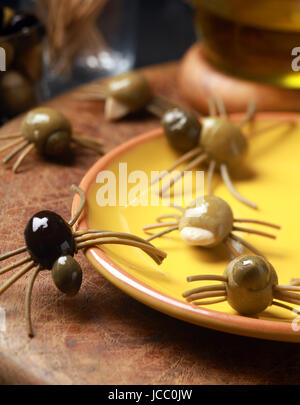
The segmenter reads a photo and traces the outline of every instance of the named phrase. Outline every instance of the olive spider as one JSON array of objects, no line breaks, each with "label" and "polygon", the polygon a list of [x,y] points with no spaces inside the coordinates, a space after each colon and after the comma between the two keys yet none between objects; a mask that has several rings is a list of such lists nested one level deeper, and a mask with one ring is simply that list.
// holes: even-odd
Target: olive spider
[{"label": "olive spider", "polygon": [[49,107],[40,107],[32,110],[27,113],[22,123],[20,132],[6,135],[0,135],[0,140],[8,140],[15,139],[0,148],[0,152],[3,152],[14,147],[14,149],[3,159],[3,163],[7,163],[20,153],[18,158],[11,169],[16,172],[27,155],[28,155],[35,147],[42,156],[55,157],[62,156],[68,153],[72,142],[86,148],[91,149],[98,153],[102,154],[102,147],[100,143],[91,137],[81,136],[77,135],[75,131],[73,132],[69,120],[61,113]]},{"label": "olive spider", "polygon": [[[186,209],[176,205],[172,207],[179,210],[181,214],[168,214],[157,217],[157,223],[144,226],[143,230],[148,233],[151,230],[161,228],[167,228],[159,232],[150,236],[146,239],[148,242],[173,231],[178,230],[183,241],[190,245],[210,248],[225,243],[235,257],[241,254],[237,251],[236,246],[245,247],[252,252],[262,256],[261,252],[248,242],[233,233],[233,231],[250,233],[274,239],[277,237],[268,233],[238,226],[239,223],[251,223],[271,227],[275,229],[280,229],[279,226],[264,221],[249,219],[240,219],[234,218],[232,211],[228,203],[216,196],[211,195],[198,198],[191,202]],[[173,221],[164,221],[169,218]]]},{"label": "olive spider", "polygon": [[105,244],[115,244],[126,245],[136,247],[142,250],[147,254],[159,265],[166,258],[166,253],[156,248],[150,243],[139,237],[131,234],[112,231],[92,229],[72,231],[72,227],[76,224],[84,208],[86,199],[83,191],[78,187],[73,184],[72,189],[80,195],[81,199],[79,207],[68,223],[59,215],[51,211],[41,211],[32,216],[24,229],[25,246],[10,252],[0,255],[0,261],[13,257],[26,252],[28,254],[21,259],[0,269],[0,276],[23,265],[24,266],[0,286],[0,295],[5,292],[8,288],[27,273],[33,269],[32,274],[27,284],[27,289],[25,299],[25,311],[28,336],[33,337],[33,331],[31,317],[31,299],[33,286],[39,272],[43,270],[51,270],[53,280],[57,288],[62,292],[73,297],[79,291],[82,281],[82,271],[80,266],[73,257],[79,250]]},{"label": "olive spider", "polygon": [[214,173],[218,167],[223,181],[231,194],[241,202],[253,208],[257,208],[257,204],[245,198],[237,191],[232,182],[230,175],[230,168],[238,167],[242,160],[247,150],[248,144],[247,139],[242,131],[242,127],[251,120],[255,112],[255,103],[250,103],[245,118],[237,125],[229,121],[223,101],[220,97],[216,97],[215,102],[212,97],[208,100],[210,108],[210,116],[202,118],[200,122],[194,113],[175,107],[168,110],[162,115],[162,126],[166,137],[170,145],[176,150],[184,154],[152,181],[152,185],[158,182],[182,164],[186,164],[186,166],[164,186],[160,188],[160,197],[168,190],[183,176],[185,171],[191,170],[204,163],[208,163],[208,169],[207,194],[211,194],[211,185]]},{"label": "olive spider", "polygon": [[186,164],[179,174],[171,179],[170,183],[160,189],[160,197],[177,182],[183,175],[185,171],[194,169],[203,163],[208,162],[208,175],[207,194],[211,194],[211,185],[214,172],[218,168],[225,184],[233,196],[243,203],[253,208],[257,208],[256,204],[242,196],[234,187],[230,175],[230,168],[237,167],[243,158],[248,146],[247,140],[242,131],[242,127],[251,120],[255,112],[256,106],[254,102],[250,102],[245,118],[237,125],[230,122],[227,116],[226,109],[222,99],[218,96],[208,98],[210,116],[202,118],[200,123],[197,116],[192,112],[177,106],[164,98],[153,94],[146,79],[141,73],[133,71],[115,77],[108,81],[106,85],[96,84],[78,97],[84,100],[105,100],[105,117],[109,120],[114,120],[122,118],[126,115],[144,108],[161,119],[161,123],[165,137],[173,148],[183,154],[178,160],[153,180],[151,184],[153,185],[182,164]]},{"label": "olive spider", "polygon": [[203,281],[219,281],[221,284],[210,285],[194,288],[183,293],[183,297],[189,302],[195,305],[206,305],[219,303],[227,300],[230,306],[239,313],[243,315],[257,315],[271,305],[279,306],[294,312],[298,312],[298,310],[275,300],[283,301],[300,306],[300,287],[291,285],[279,285],[276,272],[272,265],[263,257],[259,256],[245,255],[241,255],[232,260],[226,268],[222,276],[216,275],[197,275],[188,277],[186,282]]},{"label": "olive spider", "polygon": [[81,89],[79,94],[75,93],[75,98],[85,101],[105,101],[104,114],[106,119],[110,121],[115,121],[125,117],[129,114],[145,109],[156,115],[159,114],[174,105],[173,104],[161,96],[154,95],[147,80],[144,75],[136,71],[131,71],[126,73],[116,76],[109,80],[104,84],[97,84],[89,85],[88,90]]}]

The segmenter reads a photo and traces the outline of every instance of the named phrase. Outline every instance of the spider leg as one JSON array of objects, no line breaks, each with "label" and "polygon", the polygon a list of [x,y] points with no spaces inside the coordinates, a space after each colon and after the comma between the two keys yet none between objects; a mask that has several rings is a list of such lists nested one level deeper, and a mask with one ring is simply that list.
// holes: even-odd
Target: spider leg
[{"label": "spider leg", "polygon": [[[218,285],[210,285],[202,287],[195,288],[187,291],[181,295],[189,302],[191,302],[195,305],[207,305],[226,301],[227,297],[226,286],[223,284]],[[225,282],[228,280],[223,276],[205,275],[200,275],[198,276],[191,276],[187,278],[187,282],[196,281],[200,281],[215,280]],[[211,299],[207,300],[207,298],[214,298],[216,297],[221,297],[216,299],[211,300]]]},{"label": "spider leg", "polygon": [[290,285],[293,286],[300,286],[300,279],[298,278],[292,278],[290,281]]},{"label": "spider leg", "polygon": [[175,225],[159,232],[150,236],[151,237],[146,238],[146,241],[150,242],[150,241],[173,231],[173,230],[177,230],[178,229],[178,225],[179,224]]},{"label": "spider leg", "polygon": [[23,141],[23,137],[21,137],[18,139],[13,141],[8,143],[8,144],[5,145],[0,148],[0,152],[3,152],[9,149],[14,146],[18,145],[19,144]]},{"label": "spider leg", "polygon": [[[114,237],[133,240],[133,241],[137,241],[145,244],[145,240],[137,236],[130,234],[118,232],[93,230],[92,231],[92,232],[89,230],[84,233],[80,233],[77,237],[75,234],[75,241],[78,246],[78,243],[86,241],[90,241],[101,238]],[[155,261],[160,264],[163,260],[162,256],[159,256],[148,251],[148,255]]]},{"label": "spider leg", "polygon": [[156,183],[163,178],[172,171],[179,166],[189,160],[193,158],[197,155],[202,152],[202,148],[200,147],[196,147],[190,151],[181,156],[181,157],[168,168],[162,172],[156,177],[152,180],[150,184],[152,185]]},{"label": "spider leg", "polygon": [[264,256],[258,249],[257,249],[251,244],[243,239],[237,236],[232,233],[230,233],[229,237],[234,240],[238,242],[244,246],[253,253],[259,256],[265,257]]},{"label": "spider leg", "polygon": [[4,274],[30,261],[31,259],[31,257],[30,256],[26,256],[20,260],[0,269],[0,275]]},{"label": "spider leg", "polygon": [[22,253],[26,251],[27,249],[27,247],[25,246],[22,247],[17,249],[6,253],[1,255],[0,256],[0,261],[7,259],[14,256]]},{"label": "spider leg", "polygon": [[221,176],[226,186],[233,196],[239,200],[241,202],[247,205],[252,208],[256,209],[258,208],[257,204],[254,203],[248,200],[244,197],[240,195],[234,187],[230,178],[229,172],[226,164],[222,163],[220,166]]},{"label": "spider leg", "polygon": [[23,161],[27,156],[34,148],[34,144],[29,144],[26,149],[22,152],[13,166],[12,170],[16,173],[19,167]]},{"label": "spider leg", "polygon": [[247,112],[244,118],[238,125],[240,127],[244,126],[247,123],[254,117],[256,110],[256,102],[252,100],[249,104],[248,107]]},{"label": "spider leg", "polygon": [[204,153],[202,154],[193,160],[188,164],[186,166],[179,174],[171,179],[169,184],[167,184],[161,188],[159,193],[160,197],[163,197],[163,194],[168,190],[170,190],[173,185],[183,177],[185,171],[188,171],[193,169],[199,165],[208,158],[207,154]]},{"label": "spider leg", "polygon": [[209,166],[207,176],[207,195],[210,195],[211,193],[211,189],[213,176],[215,171],[216,163],[216,161],[215,160],[211,160],[209,164]]},{"label": "spider leg", "polygon": [[224,102],[222,98],[219,94],[216,94],[215,99],[216,104],[217,108],[219,111],[220,115],[224,117],[225,118],[227,118],[227,114],[226,109]]},{"label": "spider leg", "polygon": [[258,220],[248,219],[238,219],[234,218],[234,222],[245,223],[250,223],[262,225],[270,227],[276,229],[281,229],[281,226],[267,222]]},{"label": "spider leg", "polygon": [[69,220],[68,224],[72,227],[77,221],[81,214],[84,208],[86,201],[86,197],[84,191],[77,186],[72,184],[71,189],[80,195],[80,203],[78,208],[73,217]]},{"label": "spider leg", "polygon": [[14,133],[6,135],[0,135],[0,140],[5,140],[15,138],[21,138],[23,139],[22,133],[20,132],[18,133]]},{"label": "spider leg", "polygon": [[8,162],[29,144],[29,141],[24,141],[12,151],[3,159],[3,163],[7,163]]},{"label": "spider leg", "polygon": [[1,285],[0,290],[0,295],[3,293],[13,284],[20,278],[33,268],[35,265],[33,261],[31,261],[27,264],[20,270],[16,273],[9,279]]},{"label": "spider leg", "polygon": [[227,301],[227,297],[228,296],[224,295],[224,298],[210,300],[206,300],[198,301],[191,303],[194,305],[200,306],[205,305],[209,305],[223,302]]},{"label": "spider leg", "polygon": [[160,228],[173,226],[178,225],[178,221],[172,221],[168,222],[161,222],[144,226],[143,227],[142,229],[145,231],[148,231],[154,229]]},{"label": "spider leg", "polygon": [[210,117],[215,117],[217,115],[217,111],[215,103],[212,97],[210,97],[212,96],[208,97],[207,102],[208,102],[209,114]]},{"label": "spider leg", "polygon": [[226,246],[227,246],[234,257],[236,257],[240,256],[240,252],[235,248],[232,242],[232,239],[229,237],[227,237],[224,242]]},{"label": "spider leg", "polygon": [[101,144],[92,138],[88,137],[72,135],[72,141],[77,144],[85,148],[90,149],[100,154],[103,154],[102,144]]},{"label": "spider leg", "polygon": [[298,313],[299,315],[300,311],[295,308],[291,307],[280,302],[274,301],[273,299],[272,304],[273,305],[289,310],[292,312],[297,313]]},{"label": "spider leg", "polygon": [[300,306],[300,296],[299,291],[297,292],[281,290],[279,290],[276,288],[275,287],[274,296],[275,298],[279,299],[283,299],[283,300],[287,299],[291,299],[297,301],[299,301],[298,302]]},{"label": "spider leg", "polygon": [[159,264],[163,261],[161,260],[166,257],[166,253],[156,248],[145,240],[142,242],[137,240],[121,238],[107,238],[102,236],[102,237],[95,239],[81,242],[77,243],[78,250],[82,249],[86,249],[96,245],[109,244],[115,244],[126,245],[136,247],[142,249],[146,253],[154,260]]},{"label": "spider leg", "polygon": [[297,305],[299,305],[300,307],[300,301],[299,299],[295,299],[283,296],[284,295],[274,292],[274,298],[279,300],[283,301]]},{"label": "spider leg", "polygon": [[187,282],[200,281],[212,281],[210,280],[216,281],[227,282],[227,278],[223,276],[215,275],[194,275],[196,276],[191,276],[187,277]]},{"label": "spider leg", "polygon": [[41,270],[39,266],[37,267],[36,267],[29,280],[27,286],[25,298],[25,316],[27,328],[27,333],[30,338],[34,337],[34,334],[32,325],[31,312],[31,306],[32,292],[35,281],[38,275]]},{"label": "spider leg", "polygon": [[187,291],[182,294],[182,295],[184,298],[189,297],[195,294],[204,292],[213,291],[222,291],[226,290],[225,286],[221,284],[214,284],[216,285],[211,285],[202,287],[198,287]]},{"label": "spider leg", "polygon": [[258,235],[266,237],[273,239],[276,239],[276,236],[268,233],[256,230],[254,230],[246,228],[241,227],[233,226],[233,231],[244,232]]},{"label": "spider leg", "polygon": [[206,298],[211,298],[220,297],[225,298],[226,296],[226,289],[224,288],[223,290],[217,291],[199,292],[201,293],[191,294],[190,296],[186,297],[186,299],[188,302],[197,301]]}]

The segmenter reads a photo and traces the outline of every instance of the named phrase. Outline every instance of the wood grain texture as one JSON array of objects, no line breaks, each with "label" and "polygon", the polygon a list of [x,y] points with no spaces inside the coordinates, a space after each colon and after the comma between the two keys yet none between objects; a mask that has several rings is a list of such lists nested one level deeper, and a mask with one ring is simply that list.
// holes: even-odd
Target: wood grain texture
[{"label": "wood grain texture", "polygon": [[[31,340],[26,336],[24,317],[24,295],[26,280],[21,280],[0,297],[0,307],[6,310],[6,332],[0,332],[0,384],[296,384],[300,383],[300,345],[259,340],[225,334],[184,323],[155,311],[134,300],[120,291],[99,275],[81,253],[78,257],[84,272],[83,288],[75,298],[67,298],[58,292],[52,282],[50,273],[46,271],[39,276],[33,292],[33,315],[36,337]],[[98,158],[94,153],[76,148],[73,162],[66,162],[62,165],[46,162],[34,154],[23,166],[21,173],[15,175],[6,167],[0,164],[0,251],[4,252],[23,245],[23,229],[30,216],[42,209],[54,210],[69,219],[72,197],[70,185],[79,182],[87,170]],[[100,136],[107,152],[124,140],[156,127],[159,121],[145,114],[114,124],[106,122],[103,117],[103,103],[80,102],[72,98],[72,93],[48,103],[64,113],[71,119],[74,128],[90,136]],[[179,101],[176,85],[177,65],[172,64],[146,69],[145,73],[156,91]],[[0,130],[0,135],[19,129],[20,119],[16,119]]]}]

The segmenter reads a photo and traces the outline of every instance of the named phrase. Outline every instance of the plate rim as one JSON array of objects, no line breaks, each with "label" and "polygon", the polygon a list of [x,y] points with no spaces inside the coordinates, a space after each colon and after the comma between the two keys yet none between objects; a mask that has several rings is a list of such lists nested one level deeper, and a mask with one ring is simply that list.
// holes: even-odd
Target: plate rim
[{"label": "plate rim", "polygon": [[[112,261],[107,254],[97,246],[86,250],[86,256],[91,263],[102,275],[116,286],[126,293],[144,304],[172,317],[200,326],[227,333],[255,338],[288,342],[300,342],[300,334],[292,330],[290,321],[286,322],[260,319],[213,310],[206,307],[197,307],[175,298],[169,296],[134,277],[120,266]],[[95,162],[92,166],[86,173],[80,183],[79,187],[87,194],[91,185],[99,172],[104,169],[115,159],[129,150],[143,143],[159,137],[163,136],[162,129],[158,127],[135,137],[117,146]],[[272,119],[276,114],[276,118],[294,118],[300,119],[300,113],[294,112],[263,112],[255,114],[257,118]],[[76,225],[76,230],[81,230],[88,229],[88,223],[84,210]],[[80,203],[80,197],[76,194],[73,199],[72,210],[73,215]],[[245,115],[241,113],[229,114],[230,119],[237,120]]]}]

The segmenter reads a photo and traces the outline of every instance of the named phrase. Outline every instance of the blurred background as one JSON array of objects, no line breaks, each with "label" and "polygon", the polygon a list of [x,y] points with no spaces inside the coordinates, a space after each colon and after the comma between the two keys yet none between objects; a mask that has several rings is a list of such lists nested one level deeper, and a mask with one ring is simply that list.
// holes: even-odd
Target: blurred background
[{"label": "blurred background", "polygon": [[[0,84],[0,90],[12,93],[8,88],[15,84],[22,85],[29,101],[20,100],[13,106],[10,100],[11,94],[5,96],[2,105],[2,116],[10,117],[23,111],[33,104],[34,97],[39,102],[53,97],[79,85],[106,76],[118,74],[134,68],[180,59],[184,53],[195,40],[193,24],[193,8],[186,0],[153,0],[149,1],[131,0],[103,0],[85,1],[87,9],[82,11],[83,16],[79,15],[78,5],[81,1],[71,0],[65,2],[57,0],[0,0],[0,4],[5,11],[7,7],[17,12],[36,15],[44,28],[39,31],[39,40],[35,31],[31,36],[28,32],[23,37],[16,40],[10,36],[20,36],[20,31],[12,29],[7,41],[5,30],[0,37],[0,45],[10,53],[14,53],[14,60],[11,64],[8,59],[10,73]],[[23,81],[28,79],[28,73],[24,67],[31,58],[31,66],[27,66],[27,70],[35,70],[28,81],[36,87],[34,96]],[[90,26],[94,25],[94,31],[86,29],[85,19]],[[42,54],[38,53],[39,44],[43,44]],[[26,22],[18,28],[26,28]],[[21,51],[25,47],[29,52]],[[41,57],[41,66],[39,66],[39,57]],[[74,43],[78,49],[73,49]],[[17,52],[19,57],[15,59]]]},{"label": "blurred background", "polygon": [[[300,89],[300,68],[294,60],[295,71],[291,67],[293,49],[300,45],[300,0],[253,0],[245,4],[244,0],[130,0],[0,0],[0,46],[6,51],[7,72],[0,72],[0,114],[2,122],[30,108],[38,103],[56,96],[82,84],[108,76],[116,75],[128,70],[165,62],[182,60],[183,55],[194,43],[198,43],[190,62],[186,64],[185,76],[182,80],[187,91],[181,93],[193,106],[203,111],[207,96],[205,92],[211,84],[211,93],[220,92],[231,112],[247,105],[250,94],[255,94],[261,109],[299,110],[298,93],[276,91],[276,97],[273,89]],[[269,85],[267,97],[265,91],[255,85],[259,83]],[[238,81],[231,81],[233,77],[248,81],[247,88]],[[234,87],[235,98],[229,95],[227,86]],[[198,94],[196,101],[193,92]],[[234,104],[233,99],[239,100]]]}]

